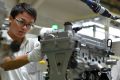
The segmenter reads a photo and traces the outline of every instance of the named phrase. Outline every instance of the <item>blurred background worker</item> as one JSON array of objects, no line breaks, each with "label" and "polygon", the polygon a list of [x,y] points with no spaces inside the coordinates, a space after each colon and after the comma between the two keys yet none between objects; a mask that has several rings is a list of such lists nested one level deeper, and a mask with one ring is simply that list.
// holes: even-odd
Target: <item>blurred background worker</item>
[{"label": "blurred background worker", "polygon": [[[17,52],[14,45],[13,48],[14,56],[7,56],[3,59],[1,65],[0,63],[1,71],[1,80],[43,80],[41,79],[40,78],[41,73],[40,70],[40,64],[38,64],[38,62],[41,58],[41,54],[40,50],[41,48],[40,43],[36,38],[30,39],[32,38],[26,38],[26,34],[31,28],[35,22],[36,20],[37,14],[35,9],[30,6],[32,5],[25,3],[20,3],[13,7],[10,13],[9,20],[9,28],[7,32],[6,31],[7,37],[7,39],[11,40],[13,44],[16,44],[18,48],[18,50]],[[28,63],[30,64],[27,64]],[[26,64],[28,65],[25,65]],[[24,65],[26,66],[23,66]],[[16,69],[17,68],[19,69]]]}]

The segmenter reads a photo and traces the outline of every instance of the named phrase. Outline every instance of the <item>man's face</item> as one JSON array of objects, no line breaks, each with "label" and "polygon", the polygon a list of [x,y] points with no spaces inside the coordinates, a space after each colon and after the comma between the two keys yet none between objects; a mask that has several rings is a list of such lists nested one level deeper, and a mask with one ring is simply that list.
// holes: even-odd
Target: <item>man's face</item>
[{"label": "man's face", "polygon": [[11,22],[9,31],[15,36],[19,38],[23,38],[25,35],[30,29],[34,22],[34,18],[26,12],[24,12],[19,14],[14,18],[16,19],[10,18],[10,20]]}]

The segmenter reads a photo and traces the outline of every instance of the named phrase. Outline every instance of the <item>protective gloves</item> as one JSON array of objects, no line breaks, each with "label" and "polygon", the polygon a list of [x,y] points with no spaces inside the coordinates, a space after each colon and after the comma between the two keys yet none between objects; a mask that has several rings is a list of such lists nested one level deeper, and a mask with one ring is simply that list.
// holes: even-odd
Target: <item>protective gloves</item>
[{"label": "protective gloves", "polygon": [[28,52],[28,59],[30,62],[34,62],[42,60],[41,59],[41,47],[40,43],[36,43],[38,44],[35,44],[34,49],[32,51]]}]

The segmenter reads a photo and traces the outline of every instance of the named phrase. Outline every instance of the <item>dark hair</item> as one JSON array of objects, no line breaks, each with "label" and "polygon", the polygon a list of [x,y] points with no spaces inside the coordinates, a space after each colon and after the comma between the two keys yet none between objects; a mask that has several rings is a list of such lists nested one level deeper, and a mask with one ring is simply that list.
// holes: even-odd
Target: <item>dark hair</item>
[{"label": "dark hair", "polygon": [[10,11],[10,15],[14,18],[20,13],[26,12],[32,16],[32,18],[33,16],[36,21],[37,14],[36,10],[33,8],[32,7],[30,4],[24,3],[20,3],[18,4],[12,8],[11,13]]}]

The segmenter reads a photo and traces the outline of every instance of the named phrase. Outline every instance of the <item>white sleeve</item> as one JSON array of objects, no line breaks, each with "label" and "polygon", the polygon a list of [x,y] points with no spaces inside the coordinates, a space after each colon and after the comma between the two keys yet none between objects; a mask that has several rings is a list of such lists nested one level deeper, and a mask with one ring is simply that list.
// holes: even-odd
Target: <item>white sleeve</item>
[{"label": "white sleeve", "polygon": [[28,60],[31,62],[36,62],[40,60],[41,58],[41,47],[40,43],[36,43],[33,50],[28,53]]}]

